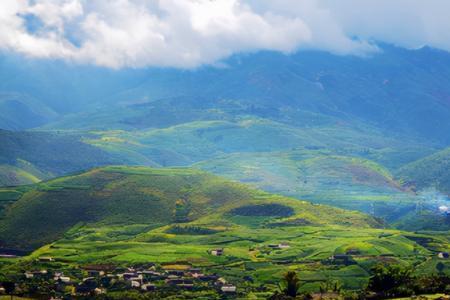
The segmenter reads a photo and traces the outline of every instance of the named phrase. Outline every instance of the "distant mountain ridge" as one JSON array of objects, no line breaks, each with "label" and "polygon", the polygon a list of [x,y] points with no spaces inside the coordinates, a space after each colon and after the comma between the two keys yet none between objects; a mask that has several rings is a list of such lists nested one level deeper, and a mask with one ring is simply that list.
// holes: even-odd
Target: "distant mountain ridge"
[{"label": "distant mountain ridge", "polygon": [[392,133],[416,137],[446,145],[450,144],[450,138],[445,133],[449,131],[450,103],[450,53],[428,48],[408,50],[381,44],[382,52],[371,57],[336,56],[322,52],[306,51],[288,56],[269,52],[235,56],[225,61],[223,68],[203,67],[196,70],[185,71],[172,69],[127,69],[116,71],[93,67],[68,65],[61,62],[28,61],[19,68],[13,58],[3,57],[0,61],[0,78],[9,78],[0,84],[0,91],[9,92],[17,91],[28,93],[62,116],[57,123],[46,125],[52,128],[74,128],[97,129],[107,127],[118,129],[166,127],[194,120],[230,118],[239,115],[249,115],[266,118],[296,126],[311,126],[332,122],[363,122]]},{"label": "distant mountain ridge", "polygon": [[[104,165],[140,165],[156,167],[194,166],[252,184],[259,188],[317,202],[368,212],[388,218],[396,213],[389,205],[403,202],[407,211],[413,211],[418,199],[403,182],[416,181],[419,189],[433,185],[445,192],[445,172],[433,172],[436,166],[420,167],[420,172],[414,171],[413,163],[450,145],[450,53],[428,48],[408,50],[381,44],[382,52],[370,57],[338,56],[322,52],[305,51],[290,55],[268,52],[232,56],[219,67],[206,66],[193,70],[161,69],[132,69],[112,70],[95,67],[69,64],[59,61],[29,60],[4,54],[0,57],[0,126],[9,130],[0,131],[0,186],[28,184]],[[279,166],[270,165],[271,160],[279,162]]]},{"label": "distant mountain ridge", "polygon": [[92,146],[82,142],[82,136],[76,133],[37,132],[33,131],[9,131],[0,129],[0,186],[27,184],[73,172],[91,168],[97,166],[118,163],[120,160],[112,155]]}]

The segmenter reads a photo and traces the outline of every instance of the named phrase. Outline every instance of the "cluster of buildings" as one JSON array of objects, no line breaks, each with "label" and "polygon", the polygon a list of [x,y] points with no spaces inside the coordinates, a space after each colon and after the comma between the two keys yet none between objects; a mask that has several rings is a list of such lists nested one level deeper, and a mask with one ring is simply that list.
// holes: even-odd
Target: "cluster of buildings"
[{"label": "cluster of buildings", "polygon": [[[125,290],[134,289],[143,292],[149,292],[167,289],[191,290],[209,288],[213,288],[222,293],[228,294],[237,292],[237,287],[218,275],[216,274],[206,274],[201,269],[188,266],[172,269],[162,266],[158,267],[153,264],[148,264],[142,267],[113,267],[109,265],[97,265],[81,267],[79,270],[66,270],[71,274],[77,274],[82,276],[71,276],[66,274],[62,271],[52,271],[45,269],[24,272],[24,280],[30,282],[42,280],[51,281],[57,285],[57,290],[64,291],[70,290],[73,295],[95,295],[107,293],[108,290]],[[212,249],[209,254],[218,256],[223,255],[223,249]],[[53,259],[40,257],[38,261],[48,263],[54,261]]]},{"label": "cluster of buildings", "polygon": [[[46,286],[51,290],[67,294],[85,296],[105,294],[111,291],[122,291],[133,290],[143,292],[160,292],[185,290],[186,291],[199,291],[209,289],[213,289],[222,294],[235,294],[238,290],[237,286],[229,282],[224,278],[216,274],[207,273],[201,269],[186,265],[180,265],[176,268],[160,266],[150,263],[136,267],[117,267],[110,265],[94,265],[75,268],[64,268],[53,258],[49,256],[43,256],[38,258],[35,265],[37,269],[25,271],[18,285],[23,284],[29,287],[38,286]],[[291,247],[286,243],[267,244],[263,247],[269,251],[286,249]],[[225,256],[225,248],[209,249],[208,254],[212,256]]]}]

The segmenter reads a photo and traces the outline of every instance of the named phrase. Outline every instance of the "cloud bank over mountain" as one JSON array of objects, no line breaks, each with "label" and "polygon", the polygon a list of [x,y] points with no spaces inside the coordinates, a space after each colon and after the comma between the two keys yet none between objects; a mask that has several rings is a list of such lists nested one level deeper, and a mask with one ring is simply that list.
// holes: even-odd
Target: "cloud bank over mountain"
[{"label": "cloud bank over mountain", "polygon": [[271,50],[289,53],[304,49],[317,49],[343,55],[369,55],[379,50],[372,41],[382,41],[410,48],[420,47],[426,45],[450,51],[450,19],[445,15],[450,9],[450,2],[446,0],[343,0],[339,1],[325,0],[140,0],[1,0],[0,5],[0,48],[33,57],[60,59],[115,68],[152,66],[190,68],[206,64],[213,64],[235,53],[263,50]]}]

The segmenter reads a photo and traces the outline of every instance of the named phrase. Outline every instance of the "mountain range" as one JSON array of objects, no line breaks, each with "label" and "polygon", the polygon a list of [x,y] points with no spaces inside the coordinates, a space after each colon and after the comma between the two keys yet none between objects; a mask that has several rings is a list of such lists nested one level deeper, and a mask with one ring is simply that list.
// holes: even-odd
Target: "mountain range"
[{"label": "mountain range", "polygon": [[[386,262],[414,266],[414,274],[431,274],[442,267],[436,254],[448,252],[450,223],[449,205],[450,185],[450,53],[426,47],[410,50],[380,43],[381,52],[366,56],[341,56],[319,51],[303,51],[287,55],[273,52],[237,54],[215,65],[183,70],[170,68],[110,69],[52,60],[29,59],[9,53],[0,54],[0,255],[0,278],[17,276],[30,269],[58,268],[81,280],[80,266],[106,264],[130,270],[133,265],[162,268],[166,265],[182,268],[199,267],[238,283],[239,289],[263,298],[274,293],[286,269],[301,270],[304,291],[315,291],[337,279],[345,290],[360,290],[367,286],[373,266]],[[10,260],[10,253],[25,256]],[[212,255],[217,250],[224,251],[225,255]],[[450,270],[446,262],[443,270]]]}]

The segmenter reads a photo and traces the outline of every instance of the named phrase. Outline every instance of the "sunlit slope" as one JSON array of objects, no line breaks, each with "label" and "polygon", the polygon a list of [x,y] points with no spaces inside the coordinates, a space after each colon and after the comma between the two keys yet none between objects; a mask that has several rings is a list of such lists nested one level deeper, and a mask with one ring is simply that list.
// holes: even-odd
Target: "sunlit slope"
[{"label": "sunlit slope", "polygon": [[24,93],[10,93],[0,92],[0,128],[4,129],[19,130],[29,128],[37,127],[56,119],[57,113],[43,103]]},{"label": "sunlit slope", "polygon": [[5,165],[0,165],[0,186],[12,186],[28,184],[36,183],[40,181],[47,176],[38,170],[32,167],[28,168],[21,168],[19,163],[19,166]]},{"label": "sunlit slope", "polygon": [[399,211],[409,206],[414,207],[417,198],[415,194],[403,187],[394,179],[389,170],[372,160],[362,158],[338,155],[328,150],[315,150],[299,149],[294,151],[263,153],[241,153],[229,155],[195,164],[194,166],[201,169],[246,183],[269,192],[277,193],[318,203],[322,203],[349,209],[354,209],[374,214],[389,220],[400,217],[406,211]]},{"label": "sunlit slope", "polygon": [[352,156],[369,157],[387,166],[398,166],[416,159],[430,153],[430,147],[414,142],[401,141],[387,136],[372,127],[359,124],[357,127],[345,123],[332,125],[295,127],[265,119],[247,117],[232,121],[198,121],[165,128],[137,131],[95,131],[84,141],[107,152],[126,153],[137,160],[150,160],[165,166],[186,165],[225,154],[239,152],[267,152],[303,148],[312,150],[327,149],[331,152]]},{"label": "sunlit slope", "polygon": [[[28,131],[9,131],[0,129],[0,186],[13,185],[31,183],[41,180],[63,175],[72,172],[91,168],[96,166],[119,163],[129,161],[122,156],[118,156],[114,153],[107,152],[87,144],[82,141],[82,136],[80,133],[68,132],[50,132]],[[90,136],[86,132],[83,136]]]},{"label": "sunlit slope", "polygon": [[[232,153],[288,151],[292,149],[325,150],[334,155],[357,157],[373,160],[388,168],[395,168],[429,154],[433,151],[433,146],[426,146],[416,141],[408,141],[387,136],[376,128],[358,123],[334,122],[311,126],[292,126],[272,120],[245,116],[231,120],[212,120],[194,121],[168,127],[127,131],[123,130],[89,131],[55,131],[47,132],[32,131],[26,132],[0,131],[0,164],[8,165],[22,169],[20,161],[24,161],[32,165],[37,172],[26,171],[39,179],[46,179],[98,166],[116,164],[156,166],[184,166]],[[29,182],[11,177],[11,170],[0,170],[0,175],[5,179],[1,182],[4,186]]]},{"label": "sunlit slope", "polygon": [[[61,178],[38,184],[7,209],[0,223],[0,238],[3,247],[18,248],[33,248],[61,238],[66,231],[76,224],[93,223],[115,225],[146,224],[150,226],[159,226],[196,220],[214,214],[218,222],[226,213],[243,206],[251,213],[262,209],[261,216],[271,216],[271,210],[280,211],[280,215],[274,214],[274,218],[301,219],[308,224],[339,224],[345,226],[372,227],[381,225],[370,217],[356,212],[351,212],[324,206],[320,206],[297,200],[269,194],[196,170],[186,169],[152,169],[141,167],[105,167],[77,175]],[[274,204],[273,208],[259,205]]]},{"label": "sunlit slope", "polygon": [[446,149],[409,164],[400,169],[398,173],[399,177],[411,185],[418,189],[429,188],[435,188],[448,195],[450,195],[450,148]]},{"label": "sunlit slope", "polygon": [[[236,116],[249,115],[295,126],[311,126],[327,124],[336,120],[343,122],[352,122],[356,120],[405,137],[419,137],[426,142],[435,141],[448,146],[450,106],[449,100],[450,54],[425,47],[417,50],[407,50],[387,45],[379,45],[381,51],[369,57],[339,56],[317,51],[304,51],[291,55],[268,52],[261,52],[250,55],[237,55],[225,61],[227,68],[207,67],[189,71],[169,69],[122,70],[114,72],[100,69],[89,69],[61,63],[57,67],[43,63],[30,66],[30,71],[18,70],[15,64],[6,64],[4,70],[7,75],[18,72],[22,75],[34,74],[33,81],[22,80],[14,85],[7,81],[0,84],[0,89],[18,88],[27,92],[31,82],[33,94],[54,109],[65,112],[72,107],[73,114],[66,114],[55,123],[49,123],[47,128],[62,129],[138,129],[163,128],[194,121],[215,120],[230,120]],[[40,75],[39,71],[47,73],[46,79]]]}]

